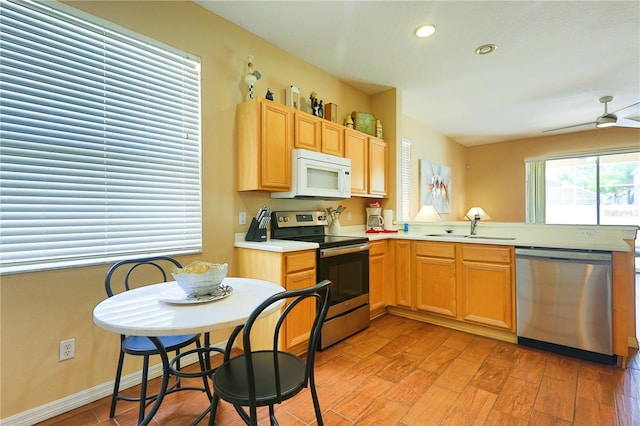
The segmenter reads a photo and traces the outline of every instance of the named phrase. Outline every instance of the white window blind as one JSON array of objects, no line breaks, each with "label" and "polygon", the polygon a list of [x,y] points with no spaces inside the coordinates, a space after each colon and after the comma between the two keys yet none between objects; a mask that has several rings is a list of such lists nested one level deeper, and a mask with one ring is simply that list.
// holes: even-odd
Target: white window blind
[{"label": "white window blind", "polygon": [[150,253],[185,253],[201,251],[200,122],[200,68],[199,59],[107,26],[90,22],[85,17],[29,1],[0,0],[0,225],[0,274],[108,261],[115,258]]},{"label": "white window blind", "polygon": [[411,141],[404,139],[403,138],[401,148],[401,185],[400,208],[401,213],[399,218],[403,221],[407,221],[411,220],[410,203],[410,192],[411,188],[410,173],[411,147]]}]

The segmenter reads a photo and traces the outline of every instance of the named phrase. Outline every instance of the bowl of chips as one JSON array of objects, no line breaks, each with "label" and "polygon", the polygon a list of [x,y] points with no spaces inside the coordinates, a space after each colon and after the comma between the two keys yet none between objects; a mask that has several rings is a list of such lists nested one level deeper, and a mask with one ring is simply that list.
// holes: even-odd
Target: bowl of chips
[{"label": "bowl of chips", "polygon": [[182,268],[173,267],[170,271],[177,283],[187,295],[189,297],[195,297],[213,294],[218,288],[226,276],[228,269],[228,263],[215,263],[200,261],[195,261],[190,264]]}]

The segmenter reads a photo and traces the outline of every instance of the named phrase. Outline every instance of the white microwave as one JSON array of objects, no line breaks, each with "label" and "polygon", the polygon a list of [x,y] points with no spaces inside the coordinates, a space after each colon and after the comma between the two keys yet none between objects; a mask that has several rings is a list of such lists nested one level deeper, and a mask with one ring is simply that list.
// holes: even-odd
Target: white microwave
[{"label": "white microwave", "polygon": [[285,192],[271,192],[271,198],[315,198],[329,200],[351,198],[351,160],[345,158],[303,149],[292,149],[292,184],[291,191]]}]

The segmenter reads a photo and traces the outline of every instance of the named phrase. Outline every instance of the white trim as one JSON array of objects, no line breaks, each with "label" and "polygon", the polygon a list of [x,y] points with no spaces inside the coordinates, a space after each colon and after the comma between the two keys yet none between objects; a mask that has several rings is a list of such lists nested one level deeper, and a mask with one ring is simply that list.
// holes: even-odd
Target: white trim
[{"label": "white trim", "polygon": [[[68,396],[0,420],[0,426],[17,426],[32,425],[38,423],[83,406],[112,394],[115,379],[84,390]],[[121,377],[120,391],[141,384],[141,370],[129,374]],[[149,380],[160,377],[162,373],[162,368],[161,363],[149,366]],[[185,366],[190,365],[198,361],[196,354],[191,354],[184,357],[181,365]],[[211,346],[224,348],[228,342],[224,341]]]},{"label": "white trim", "polygon": [[574,152],[576,153],[556,154],[542,157],[532,158],[525,158],[523,162],[530,162],[551,160],[566,159],[596,156],[613,155],[618,154],[633,153],[640,152],[640,149],[637,147],[630,147],[628,148],[624,148],[612,150],[600,151]]}]

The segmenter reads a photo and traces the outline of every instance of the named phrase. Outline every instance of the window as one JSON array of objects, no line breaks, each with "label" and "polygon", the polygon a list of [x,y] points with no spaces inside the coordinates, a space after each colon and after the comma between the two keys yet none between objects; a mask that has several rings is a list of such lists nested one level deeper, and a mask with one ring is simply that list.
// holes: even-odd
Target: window
[{"label": "window", "polygon": [[[538,217],[545,218],[537,223],[559,224],[640,225],[640,159],[640,152],[624,152],[532,161],[527,163],[528,176],[527,185],[528,193],[528,207],[532,212],[529,218]],[[544,214],[539,215],[541,208]]]},{"label": "window", "polygon": [[401,174],[401,185],[399,205],[400,214],[398,216],[401,220],[406,222],[411,220],[410,213],[410,195],[411,183],[410,179],[411,149],[411,141],[404,139],[403,138],[401,148],[401,162],[400,166]]},{"label": "window", "polygon": [[155,253],[188,253],[202,251],[200,170],[200,90],[199,59],[103,23],[63,6],[59,9],[29,1],[4,0],[0,3],[1,15],[0,44],[1,48],[0,123],[0,274],[105,262],[121,257]]}]

